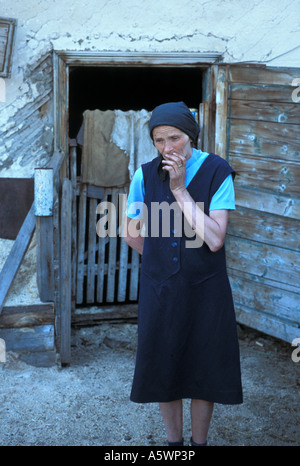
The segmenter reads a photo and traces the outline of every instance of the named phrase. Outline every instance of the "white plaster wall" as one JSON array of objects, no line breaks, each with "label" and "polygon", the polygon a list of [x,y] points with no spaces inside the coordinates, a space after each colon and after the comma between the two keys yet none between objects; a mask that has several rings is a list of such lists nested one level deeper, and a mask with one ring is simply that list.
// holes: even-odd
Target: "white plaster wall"
[{"label": "white plaster wall", "polygon": [[52,150],[53,128],[51,74],[51,50],[174,52],[181,51],[222,53],[225,62],[251,61],[265,63],[271,66],[300,67],[300,29],[299,0],[210,0],[113,0],[0,0],[0,16],[14,18],[18,20],[11,78],[5,80],[6,93],[4,102],[0,102],[0,177],[31,177],[35,166],[42,166]]}]

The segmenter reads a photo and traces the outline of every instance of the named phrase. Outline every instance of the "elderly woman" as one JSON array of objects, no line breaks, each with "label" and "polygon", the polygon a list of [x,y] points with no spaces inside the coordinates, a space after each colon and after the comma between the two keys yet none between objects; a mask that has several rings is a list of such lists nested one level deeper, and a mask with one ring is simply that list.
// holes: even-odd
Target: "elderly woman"
[{"label": "elderly woman", "polygon": [[[232,295],[226,269],[224,242],[226,233],[229,211],[235,208],[233,183],[234,171],[225,160],[214,154],[194,149],[200,130],[191,112],[183,102],[172,102],[155,107],[150,120],[150,135],[159,153],[158,157],[143,165],[136,171],[130,187],[127,211],[127,236],[124,240],[142,255],[139,300],[138,344],[131,400],[138,403],[159,402],[167,434],[168,445],[183,445],[182,399],[191,399],[191,446],[207,445],[207,439],[214,403],[229,404],[242,403],[242,395],[238,341]],[[163,234],[161,226],[151,235],[154,221],[162,223],[167,218],[162,208],[158,219],[154,220],[153,205],[179,207],[169,211],[167,216],[170,221],[169,235]],[[185,227],[178,233],[178,213],[182,216],[182,224],[187,223],[195,234],[194,245]],[[146,235],[140,234],[143,213],[146,226]],[[140,203],[144,203],[144,209],[141,213]],[[139,210],[133,206],[138,202]]]}]

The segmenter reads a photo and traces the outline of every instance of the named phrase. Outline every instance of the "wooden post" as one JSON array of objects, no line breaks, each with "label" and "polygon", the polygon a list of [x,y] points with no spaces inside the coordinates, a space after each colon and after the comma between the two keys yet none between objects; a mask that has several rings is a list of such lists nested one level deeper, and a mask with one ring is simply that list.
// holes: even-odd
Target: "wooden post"
[{"label": "wooden post", "polygon": [[208,139],[208,117],[209,111],[208,106],[208,102],[204,102],[200,103],[199,108],[199,121],[200,131],[198,141],[198,149],[202,150],[202,151],[206,152],[207,143]]},{"label": "wooden post", "polygon": [[76,301],[77,304],[82,304],[83,300],[83,294],[84,272],[84,265],[85,243],[85,235],[87,207],[87,185],[81,185],[81,190],[79,198],[78,226],[78,240],[77,253],[78,257],[77,262],[77,268]]},{"label": "wooden post", "polygon": [[227,125],[227,112],[228,98],[227,94],[228,82],[228,67],[223,68],[219,67],[217,80],[216,91],[216,115],[215,138],[215,153],[219,155],[223,158],[226,158],[226,147]]},{"label": "wooden post", "polygon": [[53,168],[35,168],[34,191],[34,204],[36,220],[37,240],[37,282],[41,301],[46,302],[53,301],[54,297],[54,285],[53,262]]},{"label": "wooden post", "polygon": [[61,295],[60,306],[61,321],[60,344],[60,352],[61,364],[65,366],[69,365],[71,361],[71,301],[72,295],[71,291],[72,283],[71,248],[72,236],[71,230],[72,224],[72,184],[70,180],[64,177],[62,188],[61,221],[61,247],[60,264],[61,286],[60,297]]},{"label": "wooden post", "polygon": [[69,159],[70,169],[70,177],[72,185],[72,242],[72,246],[71,250],[72,256],[72,312],[75,311],[76,303],[76,283],[77,261],[77,196],[76,192],[77,174],[77,144],[75,139],[70,139],[69,143],[70,151]]}]

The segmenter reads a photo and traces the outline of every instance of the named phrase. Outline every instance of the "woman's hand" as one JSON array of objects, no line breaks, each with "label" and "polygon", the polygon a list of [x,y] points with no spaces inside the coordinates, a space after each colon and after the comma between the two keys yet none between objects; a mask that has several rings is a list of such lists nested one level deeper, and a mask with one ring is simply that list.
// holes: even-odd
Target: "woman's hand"
[{"label": "woman's hand", "polygon": [[170,178],[170,188],[172,192],[175,191],[182,190],[186,189],[185,183],[186,173],[186,158],[182,154],[175,152],[171,153],[173,154],[168,154],[164,155],[164,158],[162,162],[163,166],[163,170],[169,172]]}]

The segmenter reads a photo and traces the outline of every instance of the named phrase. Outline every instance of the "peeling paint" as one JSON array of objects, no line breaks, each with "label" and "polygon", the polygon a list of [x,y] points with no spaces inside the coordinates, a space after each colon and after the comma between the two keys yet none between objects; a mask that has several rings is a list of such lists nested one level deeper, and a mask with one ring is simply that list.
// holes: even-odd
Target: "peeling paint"
[{"label": "peeling paint", "polygon": [[52,99],[53,94],[52,83],[53,79],[52,74],[52,56],[50,53],[42,57],[33,66],[27,65],[22,72],[27,85],[27,89],[25,93],[19,95],[13,105],[15,108],[21,101],[24,105],[13,114],[7,118],[6,125],[2,126],[2,131],[0,135],[0,171],[1,177],[32,177],[34,173],[34,169],[36,165],[43,166],[47,161],[53,150],[53,119],[52,110],[53,106]]},{"label": "peeling paint", "polygon": [[[298,18],[287,0],[283,0],[279,3],[272,0],[264,0],[255,4],[245,0],[234,0],[228,3],[218,0],[214,2],[191,0],[183,8],[181,0],[145,0],[142,4],[133,0],[91,0],[85,3],[74,0],[55,1],[43,0],[28,0],[24,8],[24,0],[11,0],[1,5],[1,16],[17,18],[18,22],[11,79],[5,81],[6,101],[0,103],[0,176],[32,177],[35,167],[47,161],[53,150],[53,87],[52,50],[159,52],[214,52],[223,54],[224,61],[228,63],[246,61],[269,63],[273,66],[300,66],[300,55],[295,46],[299,42]],[[285,115],[280,114],[277,121],[284,121]],[[276,19],[276,28],[272,27]]]}]

